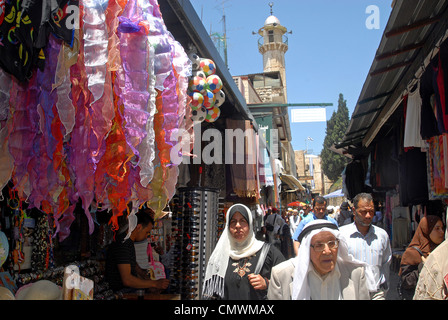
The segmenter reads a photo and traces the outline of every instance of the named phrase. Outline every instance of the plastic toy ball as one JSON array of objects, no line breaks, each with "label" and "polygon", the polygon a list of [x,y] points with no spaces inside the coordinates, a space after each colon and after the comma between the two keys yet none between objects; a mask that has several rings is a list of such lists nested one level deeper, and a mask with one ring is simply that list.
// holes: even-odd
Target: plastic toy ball
[{"label": "plastic toy ball", "polygon": [[213,92],[213,93],[217,93],[222,89],[223,85],[222,81],[219,76],[215,75],[211,75],[207,77],[206,80],[209,90]]},{"label": "plastic toy ball", "polygon": [[203,105],[204,100],[204,96],[201,93],[197,92],[190,92],[189,95],[190,96],[192,100],[191,99],[190,107],[193,109],[191,110],[196,110],[202,107]]},{"label": "plastic toy ball", "polygon": [[201,70],[195,70],[197,71],[193,71],[192,74],[195,77],[200,77],[205,79],[208,77],[205,74],[205,72]]},{"label": "plastic toy ball", "polygon": [[216,66],[214,62],[210,59],[201,59],[200,64],[200,69],[202,69],[205,73],[207,77],[211,75],[215,74],[216,70]]},{"label": "plastic toy ball", "polygon": [[203,107],[200,108],[192,111],[191,119],[192,121],[203,122],[205,119],[207,115],[207,110]]},{"label": "plastic toy ball", "polygon": [[196,53],[192,52],[188,54],[188,58],[191,60],[192,64],[192,70],[198,70],[200,69],[200,65],[201,59]]},{"label": "plastic toy ball", "polygon": [[192,92],[199,92],[204,93],[206,89],[206,82],[204,78],[198,77],[192,77],[189,82],[189,86],[188,89]]},{"label": "plastic toy ball", "polygon": [[207,89],[204,94],[203,93],[204,99],[203,106],[207,109],[212,109],[215,105],[216,98],[214,93]]},{"label": "plastic toy ball", "polygon": [[221,113],[220,108],[215,106],[211,109],[207,110],[207,114],[205,120],[207,122],[214,122],[219,118],[220,114]]},{"label": "plastic toy ball", "polygon": [[225,99],[225,94],[221,89],[219,92],[215,94],[215,106],[218,107],[219,107],[224,103]]}]

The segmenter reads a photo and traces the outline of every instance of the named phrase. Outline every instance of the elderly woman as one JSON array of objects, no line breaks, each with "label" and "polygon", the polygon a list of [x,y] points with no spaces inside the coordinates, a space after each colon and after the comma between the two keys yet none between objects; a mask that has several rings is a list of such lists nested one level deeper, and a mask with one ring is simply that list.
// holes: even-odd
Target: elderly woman
[{"label": "elderly woman", "polygon": [[273,268],[269,290],[268,299],[318,300],[370,300],[369,290],[372,280],[371,272],[364,263],[356,260],[349,254],[346,242],[335,224],[324,220],[318,219],[307,224],[300,235],[301,244],[297,256]]},{"label": "elderly woman", "polygon": [[[266,298],[268,284],[272,267],[285,260],[282,254],[277,248],[256,239],[253,230],[253,221],[252,214],[248,208],[241,204],[235,204],[228,209],[226,220],[226,226],[208,262],[203,288],[203,299],[210,299],[241,300],[261,300]],[[261,271],[257,272],[257,264],[260,262]]]}]

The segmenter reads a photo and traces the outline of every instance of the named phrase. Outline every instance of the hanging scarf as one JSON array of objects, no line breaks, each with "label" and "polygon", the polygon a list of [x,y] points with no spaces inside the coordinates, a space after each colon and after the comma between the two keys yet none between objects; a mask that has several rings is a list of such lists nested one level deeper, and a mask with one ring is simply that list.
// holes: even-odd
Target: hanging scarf
[{"label": "hanging scarf", "polygon": [[[203,289],[203,295],[205,299],[209,299],[215,296],[224,297],[224,281],[229,259],[238,260],[252,256],[262,248],[264,242],[260,241],[256,239],[253,230],[253,220],[251,211],[245,206],[241,204],[235,204],[227,210],[226,226],[211,256],[210,256],[206,270],[205,279]],[[229,223],[232,217],[238,211],[248,221],[249,227],[249,234],[246,240],[242,242],[237,242],[231,235],[229,229]]]}]

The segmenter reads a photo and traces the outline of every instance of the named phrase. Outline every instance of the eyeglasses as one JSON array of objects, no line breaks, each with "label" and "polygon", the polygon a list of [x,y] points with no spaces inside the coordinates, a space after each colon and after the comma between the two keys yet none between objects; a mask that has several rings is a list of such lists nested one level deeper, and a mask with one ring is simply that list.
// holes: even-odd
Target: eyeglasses
[{"label": "eyeglasses", "polygon": [[321,252],[325,250],[325,246],[327,245],[330,250],[338,248],[339,242],[338,240],[333,240],[326,243],[317,243],[313,245],[311,244],[310,246],[317,252]]}]

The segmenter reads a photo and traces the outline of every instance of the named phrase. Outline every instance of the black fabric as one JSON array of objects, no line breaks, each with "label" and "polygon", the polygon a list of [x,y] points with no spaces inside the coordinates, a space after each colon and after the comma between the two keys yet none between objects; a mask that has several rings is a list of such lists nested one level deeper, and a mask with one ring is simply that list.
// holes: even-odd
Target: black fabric
[{"label": "black fabric", "polygon": [[69,0],[57,0],[58,8],[52,12],[48,12],[48,20],[43,21],[42,1],[23,1],[7,1],[5,5],[5,9],[2,23],[0,25],[0,38],[2,41],[0,48],[0,67],[6,72],[14,76],[21,82],[25,82],[30,79],[35,68],[39,68],[43,72],[45,65],[45,60],[44,49],[48,42],[48,38],[51,33],[62,39],[72,47],[74,36],[74,29],[72,21],[79,16],[79,1]]},{"label": "black fabric", "polygon": [[[441,68],[443,73],[443,84],[445,92],[444,91],[445,97],[445,105],[443,109],[445,113],[445,115],[448,115],[448,100],[447,96],[448,92],[448,40],[446,40],[441,44],[439,53],[440,57],[440,61],[439,68]],[[445,125],[446,127],[446,122]]]},{"label": "black fabric", "polygon": [[[267,295],[267,290],[255,290],[249,282],[248,275],[254,272],[261,253],[261,248],[254,256],[236,261],[230,258],[226,272],[225,281],[224,300],[265,300]],[[269,280],[271,275],[271,271],[272,267],[286,260],[283,255],[276,247],[271,245],[260,273],[260,275]],[[245,264],[244,273],[241,277],[238,273],[238,265],[241,269]]]},{"label": "black fabric", "polygon": [[123,236],[117,237],[115,241],[111,243],[108,249],[106,259],[106,280],[110,285],[112,290],[116,291],[125,288],[122,281],[118,268],[118,264],[129,264],[131,267],[131,273],[137,277],[136,268],[137,264],[134,243],[129,237],[127,240],[123,241],[125,234],[121,235]]},{"label": "black fabric", "polygon": [[282,228],[281,241],[281,251],[285,258],[288,259],[293,257],[294,255],[293,243],[290,231],[290,226],[286,223],[285,223]]},{"label": "black fabric", "polygon": [[72,25],[78,17],[77,13],[75,8],[79,8],[79,0],[58,0],[58,9],[51,13],[50,18],[48,22],[48,29],[52,31],[54,35],[61,39],[65,42],[72,47],[73,43],[75,29]]},{"label": "black fabric", "polygon": [[398,287],[399,294],[402,300],[412,300],[415,293],[415,289],[418,283],[419,275],[423,265],[423,262],[418,265],[401,265],[401,272],[399,280]]},{"label": "black fabric", "polygon": [[[3,23],[0,26],[0,39],[2,39],[2,44],[0,47],[0,65],[4,71],[14,76],[20,81],[25,81],[32,77],[32,70],[36,57],[37,52],[33,49],[32,30],[41,23],[31,20],[29,16],[22,15],[17,26],[16,21],[17,17],[22,14],[20,4],[14,1],[11,3],[7,2],[5,6],[5,15]],[[35,33],[33,34],[37,34],[37,28]]]},{"label": "black fabric", "polygon": [[384,137],[381,141],[376,144],[372,164],[372,168],[375,172],[371,176],[372,187],[375,189],[381,188],[386,189],[394,188],[399,183],[398,164],[398,154],[399,146],[397,143],[397,139],[396,130],[393,130],[389,136]]},{"label": "black fabric", "polygon": [[434,81],[435,69],[433,66],[433,61],[427,67],[425,71],[422,75],[420,79],[420,95],[422,100],[421,111],[421,124],[420,131],[422,138],[426,140],[430,138],[441,134],[437,120],[436,115],[437,113],[435,104],[431,102],[431,97],[435,94]]},{"label": "black fabric", "polygon": [[400,177],[399,181],[401,206],[406,206],[418,204],[428,201],[428,186],[427,181],[426,158],[426,152],[421,152],[420,148],[414,148],[400,154],[399,167]]},{"label": "black fabric", "polygon": [[346,178],[345,182],[348,193],[347,198],[352,199],[359,193],[363,192],[365,183],[366,173],[363,165],[360,160],[355,160],[348,164],[347,163],[345,174],[346,174]]},{"label": "black fabric", "polygon": [[337,220],[339,226],[342,226],[350,223],[353,222],[353,214],[351,210],[347,210],[341,209]]}]

